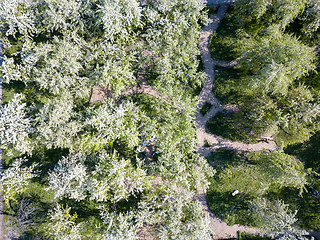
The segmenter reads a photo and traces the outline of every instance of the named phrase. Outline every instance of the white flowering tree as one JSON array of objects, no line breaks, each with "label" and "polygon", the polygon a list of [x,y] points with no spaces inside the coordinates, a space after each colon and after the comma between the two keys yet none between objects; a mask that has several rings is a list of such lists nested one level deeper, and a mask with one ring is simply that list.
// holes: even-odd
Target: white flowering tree
[{"label": "white flowering tree", "polygon": [[139,238],[138,233],[140,225],[135,222],[134,219],[136,218],[136,214],[133,212],[129,212],[124,214],[122,213],[118,214],[114,212],[109,212],[105,210],[101,212],[101,217],[103,221],[103,223],[108,227],[103,232],[100,239],[105,240],[138,240]]},{"label": "white flowering tree", "polygon": [[[201,12],[203,7],[198,0],[148,1],[143,8],[138,0],[33,0],[31,7],[21,0],[15,0],[16,6],[10,5],[10,1],[3,1],[0,9],[1,23],[8,34],[2,36],[7,46],[1,71],[5,83],[15,91],[22,91],[26,94],[25,105],[19,94],[5,106],[1,107],[0,126],[1,141],[7,149],[13,146],[21,150],[33,151],[30,161],[41,161],[41,179],[34,189],[28,189],[36,199],[40,199],[45,207],[52,210],[44,212],[40,211],[39,224],[30,230],[44,238],[61,239],[136,239],[141,228],[148,220],[160,238],[192,239],[196,234],[201,239],[210,239],[210,232],[203,218],[201,205],[193,199],[198,187],[208,188],[207,177],[213,172],[205,160],[195,154],[197,145],[195,128],[192,122],[195,106],[193,87],[200,85],[205,76],[197,71],[198,63],[199,20],[206,22],[205,13]],[[30,176],[21,171],[32,170],[17,162],[17,167],[8,169],[3,176],[10,198],[24,197],[24,190]],[[129,87],[136,86],[141,80],[142,67],[148,71],[146,79],[167,98],[159,99],[145,95],[120,96]],[[96,83],[113,89],[115,93],[100,103],[88,103],[90,90]],[[28,16],[28,25],[21,25],[13,16]],[[25,181],[12,186],[8,184],[20,176],[25,176]],[[5,3],[12,8],[12,17],[5,8]],[[143,146],[151,138],[156,139],[150,146]],[[23,82],[21,90],[15,87]],[[154,184],[160,178],[163,183]],[[64,155],[60,152],[69,152]]]},{"label": "white flowering tree", "polygon": [[50,174],[48,176],[49,186],[45,189],[53,191],[55,198],[58,199],[67,198],[74,199],[78,201],[83,200],[86,196],[86,181],[88,181],[87,169],[83,164],[84,156],[81,154],[75,154],[77,155],[67,157],[63,157],[58,163],[54,170],[48,173]]},{"label": "white flowering tree", "polygon": [[84,239],[81,237],[83,237],[80,232],[82,227],[81,223],[76,224],[77,217],[77,213],[71,214],[71,208],[67,206],[65,207],[59,204],[57,204],[54,208],[49,211],[48,217],[49,221],[47,227],[46,225],[47,236],[50,236],[52,239],[57,240],[79,240]]},{"label": "white flowering tree", "polygon": [[142,35],[146,43],[146,47],[150,53],[148,57],[150,64],[154,65],[153,71],[157,77],[152,80],[155,88],[165,94],[174,97],[183,95],[184,90],[200,85],[204,79],[204,75],[197,71],[198,64],[197,55],[199,55],[198,42],[199,44],[200,29],[197,21],[200,20],[207,22],[206,15],[201,11],[204,7],[200,1],[194,0],[178,1],[180,0],[168,1],[161,0],[157,1],[147,1],[148,7],[144,9],[143,13],[146,19],[145,33]]},{"label": "white flowering tree", "polygon": [[193,198],[194,194],[175,182],[169,183],[164,181],[160,181],[146,193],[139,205],[139,212],[135,217],[142,223],[146,223],[151,226],[161,223],[156,229],[154,229],[156,236],[161,239],[170,239],[176,237],[180,239],[194,239],[195,235],[199,239],[212,239],[212,230],[210,227],[208,219],[204,218],[203,208],[200,202],[199,202]]},{"label": "white flowering tree", "polygon": [[116,154],[110,155],[103,153],[98,156],[98,161],[95,169],[92,173],[92,177],[90,181],[88,181],[88,190],[90,194],[90,198],[97,201],[105,201],[118,202],[125,199],[126,200],[131,196],[136,196],[150,186],[150,177],[147,176],[146,171],[141,168],[141,166],[134,167],[130,160],[120,159]]},{"label": "white flowering tree", "polygon": [[31,118],[27,116],[26,108],[26,104],[22,102],[23,98],[22,94],[15,94],[14,98],[7,104],[0,107],[0,138],[2,146],[3,147],[9,150],[15,149],[23,153],[28,152],[30,153],[32,149],[32,144],[29,135],[32,131]]},{"label": "white flowering tree", "polygon": [[107,145],[113,145],[117,141],[121,141],[125,142],[128,147],[131,148],[139,144],[139,133],[137,124],[139,120],[139,111],[132,102],[127,102],[117,103],[111,99],[109,100],[105,100],[101,106],[89,110],[83,125],[87,131],[91,135],[84,136],[81,143],[83,149],[89,148],[94,149],[98,149],[103,147]]},{"label": "white flowering tree", "polygon": [[101,5],[99,6],[102,17],[101,20],[103,26],[105,39],[112,42],[117,41],[131,41],[134,37],[135,31],[141,24],[141,9],[137,0],[103,0]]},{"label": "white flowering tree", "polygon": [[4,29],[7,36],[11,36],[15,37],[20,34],[26,37],[31,37],[37,30],[34,24],[34,15],[30,8],[29,0],[4,0],[0,2],[0,15],[1,29]]},{"label": "white flowering tree", "polygon": [[23,165],[27,160],[23,158],[19,158],[13,162],[12,166],[5,170],[1,175],[1,184],[3,191],[3,197],[6,204],[9,205],[9,201],[11,200],[16,201],[16,195],[24,192],[31,179],[37,176],[35,169],[38,166],[35,164],[30,165],[32,166],[25,166]]},{"label": "white flowering tree", "polygon": [[74,105],[72,98],[70,94],[62,95],[60,99],[50,100],[40,108],[38,114],[36,115],[35,122],[36,127],[35,129],[37,134],[36,136],[39,142],[44,145],[48,148],[72,148],[72,144],[77,134],[82,128],[81,124],[75,117],[76,113],[73,109]]}]

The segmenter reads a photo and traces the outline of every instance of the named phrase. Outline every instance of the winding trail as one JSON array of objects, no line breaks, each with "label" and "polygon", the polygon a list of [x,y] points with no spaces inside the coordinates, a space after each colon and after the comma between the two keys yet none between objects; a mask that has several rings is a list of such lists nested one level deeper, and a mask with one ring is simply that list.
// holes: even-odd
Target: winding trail
[{"label": "winding trail", "polygon": [[[212,88],[215,77],[215,66],[232,67],[236,65],[236,61],[229,63],[219,60],[212,59],[209,48],[209,43],[210,37],[217,28],[221,20],[225,15],[226,10],[228,6],[226,4],[220,6],[217,14],[211,17],[212,23],[202,29],[200,40],[200,44],[199,46],[204,67],[207,76],[206,81],[200,94],[198,97],[197,107],[197,111],[195,115],[195,119],[197,126],[198,148],[198,153],[206,158],[211,152],[220,148],[226,148],[241,151],[259,151],[264,149],[275,150],[277,145],[273,142],[268,143],[262,142],[255,144],[247,144],[240,142],[236,142],[224,139],[215,135],[207,133],[205,130],[205,126],[208,120],[221,110],[230,108],[230,106],[222,105],[212,92]],[[229,238],[237,238],[237,231],[246,232],[257,235],[260,229],[237,225],[230,226],[214,215],[210,210],[207,203],[205,193],[203,189],[199,189],[198,199],[202,204],[205,212],[205,216],[210,220],[210,225],[214,232],[214,237],[218,239]],[[200,110],[206,102],[210,102],[212,106],[209,112],[203,116],[201,115]],[[204,147],[205,140],[209,141],[210,147]]]},{"label": "winding trail", "polygon": [[[216,135],[207,133],[205,130],[205,126],[208,120],[221,110],[231,108],[227,105],[222,105],[212,92],[212,88],[215,77],[215,66],[232,67],[236,65],[237,61],[227,63],[221,60],[213,59],[212,60],[209,48],[209,43],[210,37],[218,27],[220,20],[224,17],[227,5],[220,6],[217,14],[211,17],[212,23],[203,28],[200,38],[200,44],[199,46],[203,63],[207,78],[202,90],[198,98],[197,111],[195,115],[195,119],[197,126],[197,135],[199,144],[198,147],[198,153],[203,156],[207,157],[211,152],[220,148],[226,148],[241,151],[260,151],[265,149],[272,150],[276,150],[276,144],[272,141],[268,143],[262,142],[255,144],[247,144],[224,139]],[[200,111],[206,101],[213,105],[208,113],[203,117]],[[204,147],[205,140],[209,141],[210,147]]]}]

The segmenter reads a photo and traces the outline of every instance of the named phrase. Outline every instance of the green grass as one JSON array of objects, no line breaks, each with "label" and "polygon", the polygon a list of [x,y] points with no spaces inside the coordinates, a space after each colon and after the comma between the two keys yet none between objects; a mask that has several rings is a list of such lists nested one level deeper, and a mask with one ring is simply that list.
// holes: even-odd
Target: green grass
[{"label": "green grass", "polygon": [[232,112],[222,111],[217,113],[214,117],[209,120],[206,125],[206,131],[209,133],[215,134],[224,138],[229,139],[235,141],[241,141],[245,143],[257,143],[257,135],[252,132],[253,128],[252,127],[252,123],[247,120],[242,116],[241,112]]},{"label": "green grass", "polygon": [[251,218],[248,203],[249,199],[244,197],[240,195],[236,195],[234,198],[231,194],[231,192],[223,192],[215,191],[214,185],[220,183],[211,180],[211,185],[207,192],[207,200],[210,210],[218,217],[229,224],[229,225],[233,225],[237,223],[245,225],[253,225],[253,219]]},{"label": "green grass", "polygon": [[246,90],[242,87],[239,86],[244,86],[243,81],[241,78],[241,70],[237,68],[232,68],[216,67],[215,69],[216,79],[214,82],[213,86],[213,90],[212,90],[214,94],[220,100],[222,104],[239,104],[245,102],[248,97]]},{"label": "green grass", "polygon": [[210,165],[211,165],[217,170],[217,174],[211,179],[211,183],[209,188],[207,192],[207,200],[210,210],[216,215],[224,221],[225,221],[230,225],[237,223],[249,225],[253,223],[253,220],[250,216],[248,208],[248,201],[251,199],[246,196],[240,194],[235,196],[235,197],[230,194],[233,192],[224,191],[220,188],[221,184],[219,181],[219,176],[220,172],[232,165],[243,164],[247,159],[244,153],[239,153],[233,150],[225,149],[219,149],[216,151],[212,152],[210,156],[207,159]]},{"label": "green grass", "polygon": [[206,101],[204,105],[201,109],[200,112],[203,116],[208,112],[209,112],[211,108],[213,105],[211,103],[207,102]]},{"label": "green grass", "polygon": [[207,157],[207,162],[208,160],[209,164],[213,166],[217,171],[218,172],[222,169],[229,165],[231,165],[237,162],[241,162],[246,161],[246,158],[244,154],[242,153],[237,152],[234,150],[233,150],[221,148],[213,152]]},{"label": "green grass", "polygon": [[49,99],[53,97],[53,95],[49,93],[49,92],[39,88],[36,83],[30,83],[26,86],[23,82],[19,81],[10,81],[10,83],[4,83],[3,86],[3,103],[5,104],[7,103],[13,98],[14,94],[18,93],[22,93],[25,97],[25,101],[30,104],[33,103],[37,104],[42,103],[46,103]]},{"label": "green grass", "polygon": [[219,59],[229,61],[233,60],[240,56],[240,53],[237,46],[238,44],[237,32],[241,25],[235,17],[233,13],[233,9],[229,7],[229,10],[225,17],[222,19],[216,32],[211,36],[209,46],[211,52],[212,58]]},{"label": "green grass", "polygon": [[271,238],[266,237],[258,236],[251,234],[243,232],[238,232],[238,236],[239,236],[238,240],[271,240]]}]

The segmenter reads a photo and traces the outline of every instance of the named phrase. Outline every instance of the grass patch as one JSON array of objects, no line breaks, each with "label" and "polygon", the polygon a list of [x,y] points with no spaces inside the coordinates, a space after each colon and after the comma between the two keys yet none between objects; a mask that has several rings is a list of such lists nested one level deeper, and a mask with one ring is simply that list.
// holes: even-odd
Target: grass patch
[{"label": "grass patch", "polygon": [[217,171],[218,172],[222,169],[229,165],[232,165],[237,162],[241,162],[246,159],[243,153],[236,152],[235,150],[221,148],[213,152],[207,157],[207,162],[208,160],[209,164],[213,166]]},{"label": "grass patch", "polygon": [[209,112],[211,108],[213,105],[211,103],[207,102],[206,101],[204,105],[201,109],[200,112],[203,116],[208,112]]},{"label": "grass patch", "polygon": [[211,183],[209,188],[207,192],[207,200],[210,210],[216,215],[224,221],[231,225],[238,223],[242,224],[249,225],[253,223],[253,219],[250,217],[248,205],[249,197],[242,194],[239,194],[235,196],[232,196],[232,192],[228,191],[224,191],[220,188],[221,184],[219,181],[219,176],[222,171],[228,167],[237,165],[242,164],[248,160],[243,153],[239,153],[233,150],[225,149],[219,149],[216,151],[212,152],[210,156],[207,159],[210,165],[211,165],[217,170],[217,174],[211,179]]},{"label": "grass patch", "polygon": [[219,183],[215,181],[211,181],[211,185],[207,192],[207,201],[210,209],[213,213],[224,221],[228,223],[228,225],[233,225],[237,223],[245,225],[253,225],[253,220],[250,216],[250,213],[248,203],[249,199],[245,197],[240,195],[232,196],[232,192],[219,192],[214,189],[214,185]]},{"label": "grass patch", "polygon": [[222,19],[216,32],[211,36],[209,46],[211,53],[212,57],[218,59],[229,61],[233,60],[240,56],[240,52],[237,50],[238,40],[237,36],[237,32],[241,25],[234,15],[234,11],[232,7],[230,7],[225,17]]},{"label": "grass patch", "polygon": [[253,124],[247,120],[242,116],[241,112],[232,112],[222,111],[217,113],[214,117],[209,120],[206,125],[206,131],[209,133],[215,134],[224,138],[229,139],[235,141],[241,141],[245,143],[257,143],[257,135],[253,133],[252,129]]},{"label": "grass patch", "polygon": [[215,68],[216,80],[214,81],[213,88],[213,94],[219,99],[222,104],[237,104],[245,102],[247,98],[246,89],[245,90],[244,88],[239,86],[244,86],[243,82],[241,82],[242,80],[240,79],[241,75],[241,70],[236,68],[231,68],[217,67]]},{"label": "grass patch", "polygon": [[14,94],[18,93],[22,93],[25,97],[25,101],[28,103],[33,104],[31,103],[39,104],[48,102],[48,98],[49,99],[53,98],[53,94],[52,94],[45,90],[40,88],[35,82],[28,83],[27,87],[24,82],[18,81],[10,81],[10,83],[4,83],[3,86],[3,104],[6,104],[13,98]]},{"label": "grass patch", "polygon": [[243,232],[238,232],[238,240],[271,240],[271,238],[266,237],[258,236],[251,234]]}]

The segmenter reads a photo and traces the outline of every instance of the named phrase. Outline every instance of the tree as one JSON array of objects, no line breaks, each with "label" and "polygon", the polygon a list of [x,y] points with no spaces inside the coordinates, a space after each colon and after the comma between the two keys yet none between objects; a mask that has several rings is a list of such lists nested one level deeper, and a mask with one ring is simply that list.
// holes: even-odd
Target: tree
[{"label": "tree", "polygon": [[277,25],[280,29],[284,30],[286,26],[290,23],[304,10],[307,0],[252,0],[254,1],[248,0],[236,0],[236,6],[240,14],[244,14],[251,15],[255,20],[259,20],[264,25],[265,29],[271,25]]},{"label": "tree", "polygon": [[132,39],[135,34],[135,30],[140,27],[142,23],[141,19],[142,15],[141,12],[142,10],[139,6],[139,2],[136,0],[104,0],[101,6],[99,6],[102,15],[101,20],[103,26],[104,32],[104,38],[108,41],[115,42],[119,41],[121,42],[128,41],[132,41]]},{"label": "tree", "polygon": [[27,116],[26,104],[22,103],[23,97],[21,94],[15,94],[13,99],[6,105],[1,106],[0,111],[0,137],[2,146],[9,149],[10,152],[13,148],[23,153],[29,152],[30,153],[32,149],[32,144],[29,135],[32,131],[31,118]]},{"label": "tree", "polygon": [[104,101],[102,105],[96,108],[92,108],[88,110],[87,114],[83,123],[87,133],[80,142],[82,145],[81,149],[99,149],[104,147],[107,145],[111,146],[118,141],[125,142],[128,147],[131,148],[138,145],[139,141],[139,132],[138,128],[139,114],[140,116],[139,109],[133,103],[129,101],[125,101],[118,103],[111,99],[109,99]]},{"label": "tree", "polygon": [[312,90],[301,84],[297,86],[292,86],[286,94],[263,95],[256,98],[245,103],[242,109],[246,118],[250,119],[253,123],[254,128],[263,127],[265,131],[273,133],[274,137],[279,145],[280,146],[284,147],[288,145],[307,141],[319,127],[317,123],[320,114],[319,103],[316,96]]},{"label": "tree", "polygon": [[88,190],[90,194],[90,199],[95,200],[100,202],[107,201],[111,201],[113,204],[122,200],[127,200],[131,196],[135,197],[150,187],[150,182],[151,178],[148,177],[145,170],[140,167],[139,163],[135,168],[132,164],[130,160],[121,159],[115,154],[111,155],[104,153],[98,155],[95,171],[92,172],[92,180],[88,181]]},{"label": "tree", "polygon": [[38,213],[39,208],[37,204],[31,202],[30,199],[24,198],[22,198],[19,202],[15,211],[15,213],[9,216],[7,221],[6,224],[7,237],[11,238],[12,239],[17,239],[22,236],[25,232],[30,230],[31,228],[37,224],[37,221],[36,216]]},{"label": "tree", "polygon": [[35,128],[37,134],[35,135],[38,141],[49,149],[52,148],[73,148],[72,146],[75,141],[77,135],[82,129],[81,123],[76,118],[77,114],[74,110],[74,104],[71,96],[68,92],[64,95],[62,95],[60,99],[58,98],[50,100],[40,108],[34,120]]},{"label": "tree", "polygon": [[32,165],[28,167],[23,165],[27,160],[23,158],[19,158],[13,162],[12,167],[9,168],[4,171],[1,176],[1,183],[3,191],[3,197],[6,204],[9,205],[9,201],[11,200],[16,201],[17,194],[20,194],[24,192],[28,184],[31,179],[37,176],[35,169],[37,166],[36,164],[32,164]]},{"label": "tree", "polygon": [[264,151],[260,153],[251,153],[250,160],[254,161],[259,168],[260,172],[266,177],[266,182],[270,184],[270,188],[275,190],[280,189],[286,187],[291,187],[299,190],[301,195],[305,189],[305,186],[308,184],[307,179],[307,172],[304,167],[303,163],[291,156],[282,152],[278,151],[270,152]]},{"label": "tree", "polygon": [[57,204],[55,208],[50,210],[49,212],[48,219],[49,217],[49,222],[46,228],[47,230],[47,236],[49,236],[56,240],[78,240],[82,239],[81,233],[80,232],[82,225],[81,223],[77,224],[76,223],[77,218],[77,214],[71,214],[70,212],[71,208],[67,206],[65,208],[59,204]]},{"label": "tree", "polygon": [[312,33],[316,32],[320,26],[320,1],[316,0],[309,0],[307,4],[306,8],[304,12],[300,18],[303,22],[303,26],[304,24],[302,31],[306,33],[307,35],[312,36]]},{"label": "tree", "polygon": [[290,156],[282,152],[278,151],[272,152],[264,151],[257,153],[251,153],[248,159],[252,161],[252,164],[230,166],[222,171],[219,175],[218,183],[215,187],[218,191],[225,192],[232,192],[237,190],[241,193],[253,198],[266,195],[269,192],[275,192],[287,187],[293,188],[299,190],[300,194],[304,191],[307,184],[307,174],[302,163]]},{"label": "tree", "polygon": [[[137,239],[138,232],[149,220],[159,237],[170,238],[193,239],[196,234],[201,239],[211,239],[208,222],[203,220],[202,205],[194,199],[198,187],[208,188],[209,183],[205,177],[213,175],[213,171],[204,158],[196,154],[197,144],[193,118],[195,107],[193,87],[200,85],[205,75],[198,73],[198,39],[200,32],[199,20],[206,20],[202,12],[203,6],[197,0],[187,1],[147,1],[148,6],[140,7],[138,1],[108,0],[35,0],[30,7],[24,5],[14,10],[16,14],[30,13],[32,25],[37,31],[20,31],[16,22],[13,28],[17,35],[1,36],[8,46],[1,69],[1,75],[12,91],[22,91],[26,93],[25,104],[16,101],[21,110],[20,118],[25,120],[28,127],[21,130],[34,146],[30,160],[42,162],[41,179],[36,178],[37,189],[28,189],[35,199],[43,199],[42,204],[51,211],[39,211],[40,218],[36,225],[30,228],[29,234],[37,232],[42,238],[65,239],[80,239],[87,237],[94,239]],[[146,68],[149,74],[143,79],[164,95],[159,99],[145,94],[121,95],[128,87],[136,86],[141,80],[142,72]],[[90,89],[96,84],[111,87],[116,93],[99,103],[88,103]],[[23,181],[17,188],[19,195],[14,192],[12,196],[16,199],[25,197]],[[10,31],[6,16],[2,21],[5,31]],[[24,164],[20,164],[14,172],[25,170]],[[22,90],[17,88],[16,83],[23,83]],[[42,95],[35,100],[30,95]],[[62,157],[61,150],[68,153]],[[162,183],[156,184],[160,177]],[[26,185],[30,176],[25,179]]]},{"label": "tree", "polygon": [[26,37],[31,37],[37,30],[34,24],[34,16],[30,8],[29,9],[29,4],[27,0],[3,0],[0,4],[0,16],[1,28],[6,30],[6,36],[11,36],[16,37],[20,34]]},{"label": "tree", "polygon": [[56,199],[68,198],[77,200],[78,201],[83,200],[86,196],[86,183],[88,180],[87,170],[83,163],[85,157],[80,153],[73,156],[65,157],[59,160],[58,164],[53,171],[49,172],[48,179],[49,185],[45,190],[52,190]]},{"label": "tree", "polygon": [[280,93],[285,95],[290,85],[296,80],[306,75],[311,71],[315,69],[315,53],[303,44],[296,38],[287,34],[283,34],[276,30],[270,35],[264,36],[259,38],[255,41],[247,45],[240,61],[243,70],[247,76],[249,84],[254,90],[260,93]]},{"label": "tree", "polygon": [[251,204],[251,211],[254,216],[256,224],[260,227],[264,229],[268,235],[274,239],[285,240],[294,240],[298,239],[303,240],[309,239],[306,236],[307,232],[303,230],[298,229],[294,227],[294,223],[298,220],[295,218],[297,211],[292,213],[289,208],[289,206],[280,200],[272,201],[268,201],[268,199],[262,198],[254,200]]}]

